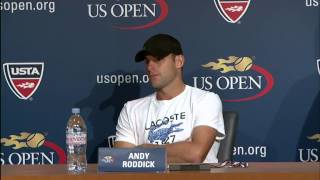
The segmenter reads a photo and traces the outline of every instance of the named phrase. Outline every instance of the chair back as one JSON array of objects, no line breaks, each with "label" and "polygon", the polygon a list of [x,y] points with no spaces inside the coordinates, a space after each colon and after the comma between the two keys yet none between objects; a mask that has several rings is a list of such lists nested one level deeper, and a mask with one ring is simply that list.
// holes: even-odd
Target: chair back
[{"label": "chair back", "polygon": [[222,141],[221,139],[220,145],[217,156],[219,162],[230,161],[232,161],[233,151],[234,144],[236,135],[236,132],[238,124],[238,114],[237,112],[229,111],[225,111],[227,112],[223,112],[224,123],[225,129],[225,137]]}]

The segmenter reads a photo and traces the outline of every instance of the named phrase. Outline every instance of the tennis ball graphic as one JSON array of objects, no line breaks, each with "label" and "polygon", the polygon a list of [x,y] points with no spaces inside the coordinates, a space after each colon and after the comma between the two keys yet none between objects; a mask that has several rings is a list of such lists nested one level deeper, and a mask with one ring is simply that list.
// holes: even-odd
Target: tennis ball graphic
[{"label": "tennis ball graphic", "polygon": [[240,58],[239,58],[235,61],[234,66],[235,70],[242,72],[245,71],[249,70],[252,66],[253,65],[252,63],[252,59],[249,57],[242,57]]},{"label": "tennis ball graphic", "polygon": [[27,138],[27,142],[26,143],[28,147],[35,148],[42,146],[45,140],[44,134],[43,136],[41,133],[32,133],[34,134],[30,134]]}]

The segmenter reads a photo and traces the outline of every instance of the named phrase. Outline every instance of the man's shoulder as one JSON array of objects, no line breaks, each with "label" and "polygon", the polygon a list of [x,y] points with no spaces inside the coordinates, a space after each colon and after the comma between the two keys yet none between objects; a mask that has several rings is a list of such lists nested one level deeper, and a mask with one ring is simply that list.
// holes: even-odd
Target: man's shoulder
[{"label": "man's shoulder", "polygon": [[195,87],[189,86],[190,92],[191,95],[193,100],[198,101],[202,100],[203,99],[219,99],[219,97],[216,93],[200,89]]}]

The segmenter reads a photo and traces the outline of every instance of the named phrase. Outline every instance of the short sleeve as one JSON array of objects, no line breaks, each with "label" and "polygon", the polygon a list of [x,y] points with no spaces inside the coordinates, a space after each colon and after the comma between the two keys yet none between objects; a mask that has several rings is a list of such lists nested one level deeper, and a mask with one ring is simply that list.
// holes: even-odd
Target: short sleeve
[{"label": "short sleeve", "polygon": [[204,125],[211,127],[217,130],[218,133],[216,139],[221,141],[224,137],[225,133],[223,116],[222,109],[222,104],[220,99],[218,95],[213,93],[207,93],[202,97],[200,98],[194,106],[195,106],[195,122],[194,127]]},{"label": "short sleeve", "polygon": [[132,144],[136,144],[134,136],[134,130],[131,124],[129,119],[127,103],[126,103],[122,109],[119,116],[118,121],[116,128],[116,140],[114,141],[122,141],[127,142]]}]

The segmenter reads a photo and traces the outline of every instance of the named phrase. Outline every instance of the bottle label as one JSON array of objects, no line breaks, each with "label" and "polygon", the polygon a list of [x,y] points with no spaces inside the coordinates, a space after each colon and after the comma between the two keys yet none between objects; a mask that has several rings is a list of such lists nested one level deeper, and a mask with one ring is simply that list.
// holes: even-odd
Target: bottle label
[{"label": "bottle label", "polygon": [[67,134],[66,139],[67,146],[68,145],[82,145],[86,144],[87,140],[87,136],[86,133],[81,133],[77,134]]}]

